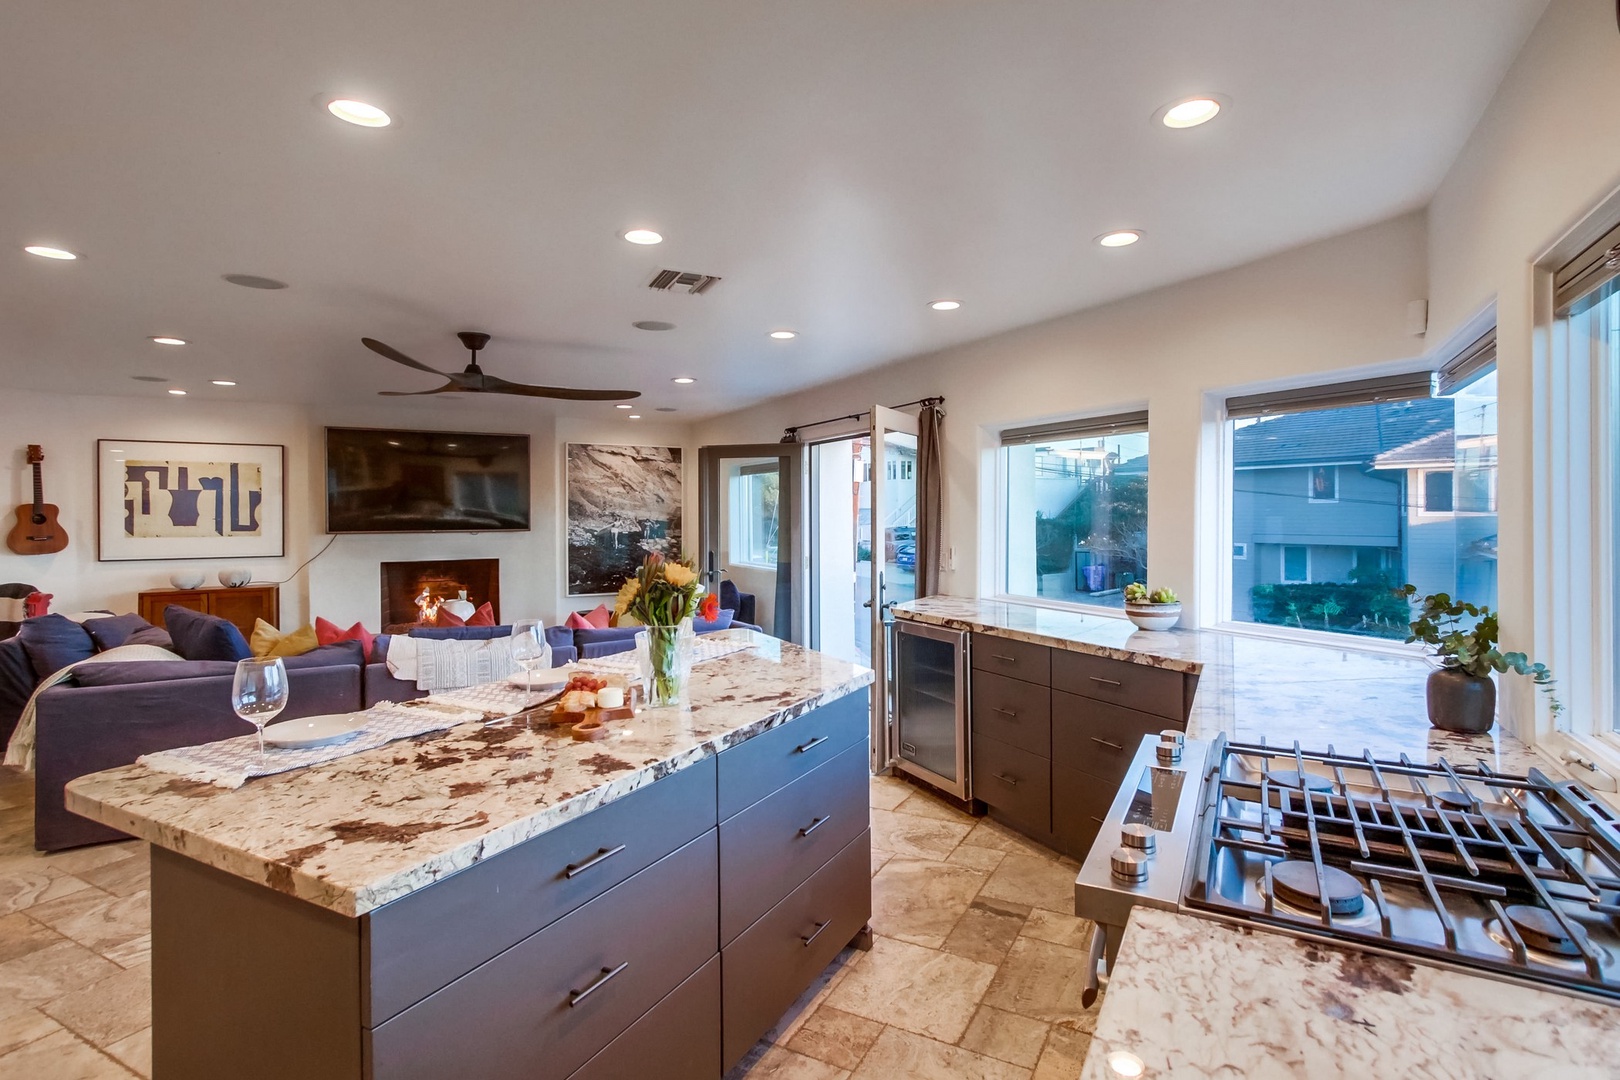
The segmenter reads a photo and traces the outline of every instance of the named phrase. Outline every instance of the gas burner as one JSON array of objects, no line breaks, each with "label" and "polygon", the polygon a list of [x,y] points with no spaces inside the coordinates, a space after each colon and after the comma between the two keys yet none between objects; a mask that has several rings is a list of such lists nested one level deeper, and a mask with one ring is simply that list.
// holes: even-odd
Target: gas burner
[{"label": "gas burner", "polygon": [[1475,800],[1471,796],[1464,792],[1452,790],[1441,790],[1433,793],[1433,801],[1443,809],[1468,810],[1474,808]]},{"label": "gas burner", "polygon": [[1572,937],[1551,913],[1542,908],[1526,905],[1510,905],[1505,908],[1506,917],[1528,948],[1558,956],[1573,957],[1580,955],[1579,944],[1585,940],[1585,933],[1575,926],[1576,936]]},{"label": "gas burner", "polygon": [[1297,770],[1266,770],[1264,776],[1272,786],[1297,790],[1303,789],[1315,792],[1324,791],[1332,791],[1334,787],[1333,781],[1325,777],[1307,773],[1303,775],[1303,786],[1301,780],[1302,774]]},{"label": "gas burner", "polygon": [[[1320,912],[1320,892],[1316,866],[1312,863],[1296,860],[1284,860],[1271,865],[1272,883],[1277,901],[1314,914]],[[1322,882],[1326,888],[1329,913],[1340,916],[1352,916],[1362,913],[1366,893],[1360,882],[1350,874],[1331,866],[1322,866]]]}]

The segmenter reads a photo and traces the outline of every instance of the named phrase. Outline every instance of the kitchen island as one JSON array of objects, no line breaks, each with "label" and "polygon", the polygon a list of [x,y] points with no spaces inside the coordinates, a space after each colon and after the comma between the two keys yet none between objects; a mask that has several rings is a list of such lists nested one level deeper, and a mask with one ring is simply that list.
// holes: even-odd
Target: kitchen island
[{"label": "kitchen island", "polygon": [[488,726],[477,722],[225,790],[133,766],[77,779],[68,788],[69,809],[152,842],[153,1074],[166,1080],[200,1077],[613,1077],[634,1061],[658,1060],[660,1076],[715,1078],[740,1057],[847,942],[860,936],[870,913],[866,669],[748,631],[728,631],[750,648],[694,668],[687,703],[614,723],[606,741],[580,743],[540,720]]}]

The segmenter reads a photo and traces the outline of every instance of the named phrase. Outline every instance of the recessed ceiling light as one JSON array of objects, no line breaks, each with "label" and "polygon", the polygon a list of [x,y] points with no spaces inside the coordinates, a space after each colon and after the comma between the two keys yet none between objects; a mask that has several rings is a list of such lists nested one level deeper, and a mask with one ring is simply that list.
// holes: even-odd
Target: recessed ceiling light
[{"label": "recessed ceiling light", "polygon": [[161,336],[154,336],[150,340],[160,345],[181,346],[188,344],[186,340],[175,337]]},{"label": "recessed ceiling light", "polygon": [[797,336],[796,332],[789,330],[777,330],[772,332],[768,335],[773,339],[778,340],[789,340],[793,339]]},{"label": "recessed ceiling light", "polygon": [[675,324],[669,322],[653,320],[636,321],[632,325],[636,328],[646,331],[652,331],[656,332],[667,331],[675,329]]},{"label": "recessed ceiling light", "polygon": [[211,380],[212,385],[223,387],[233,387],[237,385],[237,382],[233,380],[220,379]]},{"label": "recessed ceiling light", "polygon": [[633,420],[638,420],[642,418],[639,414],[630,414],[626,419]]},{"label": "recessed ceiling light", "polygon": [[338,118],[352,124],[370,128],[379,128],[388,126],[392,122],[390,116],[383,110],[368,103],[350,99],[335,99],[327,103],[327,110]]},{"label": "recessed ceiling light", "polygon": [[1134,244],[1140,240],[1143,234],[1138,230],[1119,230],[1104,234],[1096,238],[1096,242],[1101,246],[1111,248],[1125,247]]},{"label": "recessed ceiling light", "polygon": [[1214,97],[1202,96],[1181,101],[1164,110],[1161,120],[1164,126],[1174,129],[1183,129],[1198,126],[1215,118],[1222,108],[1222,103]]},{"label": "recessed ceiling light", "polygon": [[188,391],[178,388],[171,388],[167,391],[169,395],[178,396],[186,396]]},{"label": "recessed ceiling light", "polygon": [[696,378],[686,376],[672,378],[672,383],[683,385],[689,385],[696,382]]},{"label": "recessed ceiling light", "polygon": [[648,229],[637,228],[629,230],[622,234],[623,239],[634,244],[643,245],[655,245],[663,242],[663,236],[658,232]]},{"label": "recessed ceiling light", "polygon": [[278,280],[251,274],[227,274],[222,276],[225,281],[234,285],[250,288],[265,290],[279,290],[288,288],[287,283]]},{"label": "recessed ceiling light", "polygon": [[620,403],[613,406],[617,409],[622,410],[631,410],[634,406],[627,404]]},{"label": "recessed ceiling light", "polygon": [[79,256],[73,252],[56,247],[41,245],[29,245],[24,247],[24,251],[30,254],[49,259],[67,261],[76,260]]},{"label": "recessed ceiling light", "polygon": [[960,302],[953,300],[937,300],[929,303],[930,308],[937,311],[946,311],[955,310],[961,307]]},{"label": "recessed ceiling light", "polygon": [[1108,1053],[1106,1060],[1112,1071],[1118,1076],[1130,1078],[1141,1077],[1145,1071],[1145,1062],[1135,1054],[1122,1050]]}]

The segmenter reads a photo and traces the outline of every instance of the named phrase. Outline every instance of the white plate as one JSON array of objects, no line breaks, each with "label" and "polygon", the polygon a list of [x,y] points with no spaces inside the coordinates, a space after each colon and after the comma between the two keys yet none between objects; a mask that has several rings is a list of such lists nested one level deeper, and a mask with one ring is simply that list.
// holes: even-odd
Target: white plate
[{"label": "white plate", "polygon": [[266,745],[281,748],[308,748],[340,742],[359,734],[365,730],[366,716],[362,713],[345,713],[308,717],[276,723],[265,727],[264,738]]}]

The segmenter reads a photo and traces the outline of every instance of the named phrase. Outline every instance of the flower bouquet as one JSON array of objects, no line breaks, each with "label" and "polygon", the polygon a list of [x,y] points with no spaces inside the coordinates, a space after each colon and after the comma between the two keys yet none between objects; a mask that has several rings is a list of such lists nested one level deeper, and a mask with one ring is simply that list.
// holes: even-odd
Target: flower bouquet
[{"label": "flower bouquet", "polygon": [[626,580],[616,598],[614,612],[619,625],[644,625],[646,656],[650,685],[650,704],[656,707],[681,703],[690,671],[694,635],[690,620],[701,608],[707,618],[710,608],[718,608],[717,597],[705,597],[700,606],[699,595],[703,591],[692,559],[676,561],[655,553],[648,556],[635,576]]}]

